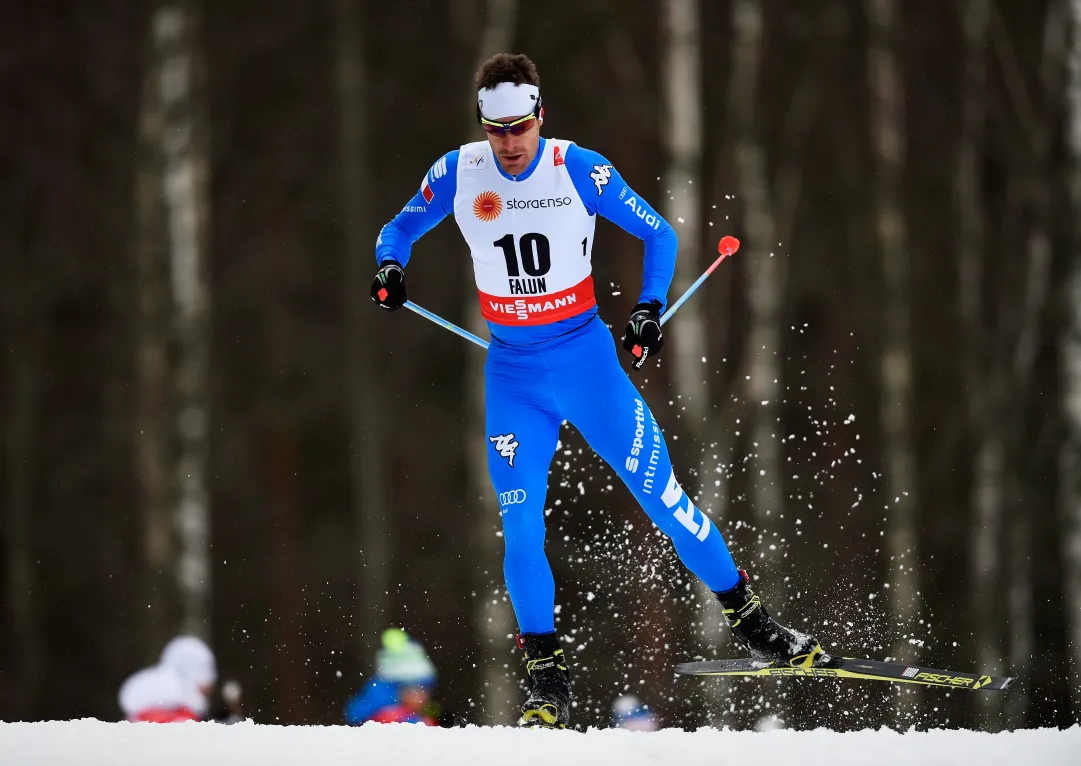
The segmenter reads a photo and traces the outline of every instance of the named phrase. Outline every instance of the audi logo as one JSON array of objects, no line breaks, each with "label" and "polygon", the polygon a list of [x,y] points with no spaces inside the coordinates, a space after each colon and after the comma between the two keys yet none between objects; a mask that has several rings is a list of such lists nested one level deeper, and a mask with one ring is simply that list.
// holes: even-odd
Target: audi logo
[{"label": "audi logo", "polygon": [[523,503],[525,502],[527,495],[525,490],[520,489],[499,493],[499,500],[501,506],[506,506]]}]

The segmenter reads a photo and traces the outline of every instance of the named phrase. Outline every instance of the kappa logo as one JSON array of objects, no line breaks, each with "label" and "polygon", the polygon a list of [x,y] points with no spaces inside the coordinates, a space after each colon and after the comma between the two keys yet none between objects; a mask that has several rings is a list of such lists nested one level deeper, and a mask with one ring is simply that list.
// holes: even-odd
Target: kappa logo
[{"label": "kappa logo", "polygon": [[603,187],[607,185],[611,177],[612,167],[610,164],[600,165],[595,163],[593,170],[590,174],[590,178],[593,180],[599,197],[603,192]]},{"label": "kappa logo", "polygon": [[511,491],[499,493],[499,502],[501,506],[509,506],[524,503],[527,497],[526,491],[522,489],[517,489]]},{"label": "kappa logo", "polygon": [[495,448],[501,457],[508,459],[509,466],[513,468],[516,451],[519,445],[519,443],[512,432],[507,434],[501,434],[489,437],[489,441],[495,445]]}]

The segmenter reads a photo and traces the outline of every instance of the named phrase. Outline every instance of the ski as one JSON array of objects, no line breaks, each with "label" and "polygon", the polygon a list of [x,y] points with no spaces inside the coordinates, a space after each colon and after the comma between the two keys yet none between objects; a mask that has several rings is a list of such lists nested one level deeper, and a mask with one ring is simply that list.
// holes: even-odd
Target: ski
[{"label": "ski", "polygon": [[746,659],[686,662],[675,665],[676,674],[703,676],[844,678],[914,684],[976,691],[1003,691],[1009,688],[1014,678],[958,672],[859,658],[830,657],[811,667],[794,667]]}]

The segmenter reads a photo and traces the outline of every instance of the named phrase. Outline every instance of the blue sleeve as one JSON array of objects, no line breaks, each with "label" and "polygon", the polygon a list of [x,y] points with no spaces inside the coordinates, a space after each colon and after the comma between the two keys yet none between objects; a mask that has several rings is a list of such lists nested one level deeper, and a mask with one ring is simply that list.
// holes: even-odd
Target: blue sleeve
[{"label": "blue sleeve", "polygon": [[571,179],[588,211],[608,219],[645,243],[643,279],[639,302],[660,301],[662,312],[667,304],[667,293],[674,275],[678,246],[678,238],[673,228],[642,198],[632,190],[608,160],[598,153],[572,144],[566,153],[565,164]]},{"label": "blue sleeve", "polygon": [[396,684],[374,678],[364,689],[347,702],[344,713],[345,723],[349,725],[359,725],[365,722],[381,709],[398,702],[398,689]]},{"label": "blue sleeve", "polygon": [[409,261],[412,244],[433,228],[447,215],[453,213],[453,203],[456,191],[456,170],[460,150],[453,150],[439,159],[427,172],[418,191],[399,213],[381,229],[376,242],[376,259],[378,264],[388,259],[396,260],[404,267]]}]

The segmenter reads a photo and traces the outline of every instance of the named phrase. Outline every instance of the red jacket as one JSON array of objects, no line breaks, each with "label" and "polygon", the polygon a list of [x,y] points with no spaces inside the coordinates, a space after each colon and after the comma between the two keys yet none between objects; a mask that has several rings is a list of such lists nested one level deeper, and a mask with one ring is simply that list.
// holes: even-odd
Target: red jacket
[{"label": "red jacket", "polygon": [[185,707],[175,709],[157,708],[148,709],[139,713],[133,720],[141,722],[170,723],[188,721],[200,721],[199,716],[193,711]]},{"label": "red jacket", "polygon": [[438,723],[430,717],[421,713],[414,713],[406,707],[402,705],[392,705],[381,709],[372,716],[369,720],[381,723],[421,723],[427,726],[438,726]]}]

